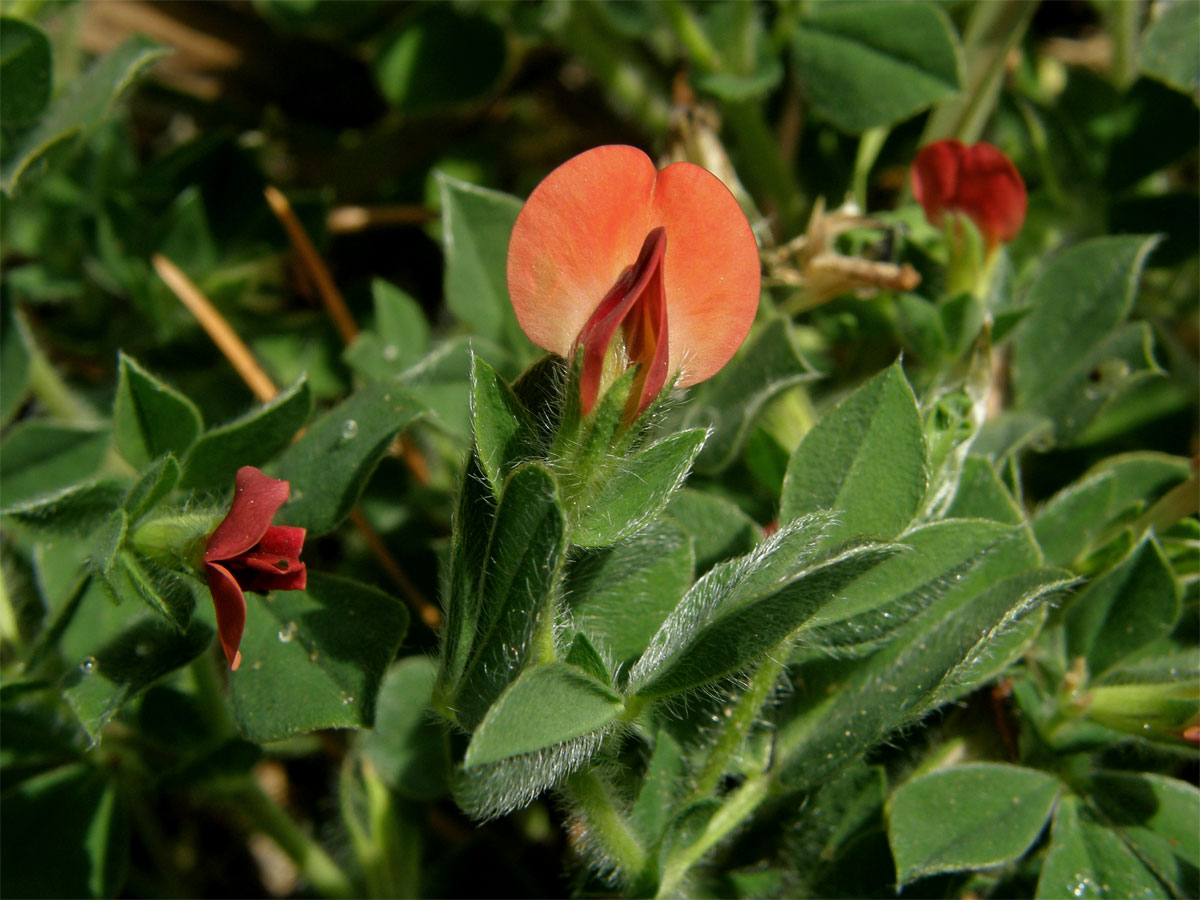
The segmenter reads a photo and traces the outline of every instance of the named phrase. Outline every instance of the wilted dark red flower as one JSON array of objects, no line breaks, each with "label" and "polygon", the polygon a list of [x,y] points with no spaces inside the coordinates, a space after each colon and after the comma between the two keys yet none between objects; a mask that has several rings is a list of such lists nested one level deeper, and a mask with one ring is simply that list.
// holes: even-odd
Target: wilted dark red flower
[{"label": "wilted dark red flower", "polygon": [[580,384],[583,412],[590,412],[600,392],[605,357],[615,341],[627,364],[640,366],[626,410],[629,419],[645,409],[671,377],[678,375],[678,387],[688,387],[712,376],[731,359],[751,328],[759,301],[760,265],[755,238],[735,198],[716,176],[694,164],[679,161],[658,172],[647,154],[631,146],[608,145],[586,151],[556,168],[534,190],[517,218],[509,246],[506,281],[519,324],[534,344],[565,357],[582,353]]},{"label": "wilted dark red flower", "polygon": [[231,669],[237,670],[242,658],[238,649],[246,621],[245,591],[300,590],[306,586],[306,567],[299,559],[306,531],[300,527],[271,525],[272,518],[290,495],[290,484],[286,481],[270,478],[254,467],[239,468],[235,480],[235,494],[229,512],[209,538],[203,560],[207,582],[213,598],[220,640]]},{"label": "wilted dark red flower", "polygon": [[1025,184],[1013,163],[1002,151],[990,144],[981,142],[968,147],[958,140],[941,140],[928,145],[918,153],[912,165],[911,176],[915,198],[923,207],[928,221],[935,226],[941,227],[946,212],[961,212],[972,221],[983,236],[989,252],[998,244],[1012,241],[1021,230],[1027,210],[1027,196]]}]

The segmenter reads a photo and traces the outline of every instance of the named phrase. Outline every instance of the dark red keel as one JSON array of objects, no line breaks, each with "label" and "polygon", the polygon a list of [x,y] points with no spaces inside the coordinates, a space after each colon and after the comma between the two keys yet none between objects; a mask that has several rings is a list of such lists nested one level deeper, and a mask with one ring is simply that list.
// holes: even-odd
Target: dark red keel
[{"label": "dark red keel", "polygon": [[668,323],[663,265],[666,251],[666,231],[660,225],[649,232],[634,264],[623,272],[584,325],[576,342],[577,351],[583,354],[580,385],[583,414],[590,414],[598,398],[605,358],[618,327],[623,326],[626,352],[631,365],[639,366],[625,410],[625,420],[630,423],[645,410],[665,385],[668,374]]}]

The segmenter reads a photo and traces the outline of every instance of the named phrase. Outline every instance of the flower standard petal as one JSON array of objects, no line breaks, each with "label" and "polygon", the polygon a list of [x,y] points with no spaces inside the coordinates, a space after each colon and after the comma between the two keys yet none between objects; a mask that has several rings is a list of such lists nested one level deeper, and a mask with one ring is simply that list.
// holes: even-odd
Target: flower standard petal
[{"label": "flower standard petal", "polygon": [[289,482],[270,478],[254,467],[246,466],[239,469],[235,478],[235,495],[229,512],[210,537],[204,556],[204,562],[220,561],[234,558],[257,544],[267,531],[275,514],[291,494]]},{"label": "flower standard petal", "polygon": [[659,172],[654,201],[653,223],[666,227],[667,243],[664,272],[670,339],[669,374],[681,374],[677,386],[685,388],[711,377],[728,362],[747,337],[759,305],[761,265],[755,238],[737,201],[721,181],[707,170],[689,163],[675,163]]},{"label": "flower standard petal", "polygon": [[[760,269],[756,243],[740,206],[718,178],[692,163],[676,163],[657,173],[650,159],[636,147],[604,146],[583,153],[554,170],[532,193],[516,221],[510,243],[507,272],[510,295],[521,327],[536,345],[568,357],[602,305],[619,306],[630,290],[621,280],[636,261],[652,229],[663,226],[667,236],[662,268],[665,316],[644,312],[626,325],[626,336],[658,334],[667,335],[667,374],[680,373],[679,385],[685,387],[708,378],[729,360],[748,332],[758,305]],[[657,373],[641,386],[647,391],[657,378]]]},{"label": "flower standard petal", "polygon": [[241,656],[238,649],[245,625],[246,617],[246,605],[242,588],[232,574],[223,566],[210,562],[205,562],[205,574],[209,589],[213,598],[219,637],[224,652],[231,669],[236,670],[240,664]]},{"label": "flower standard petal", "polygon": [[655,188],[656,172],[652,162],[640,149],[610,144],[580,154],[555,169],[534,189],[519,214],[510,239],[507,263],[507,282],[515,313],[524,332],[536,345],[565,357],[570,355],[583,327],[626,269],[634,263],[650,228],[650,201]]}]

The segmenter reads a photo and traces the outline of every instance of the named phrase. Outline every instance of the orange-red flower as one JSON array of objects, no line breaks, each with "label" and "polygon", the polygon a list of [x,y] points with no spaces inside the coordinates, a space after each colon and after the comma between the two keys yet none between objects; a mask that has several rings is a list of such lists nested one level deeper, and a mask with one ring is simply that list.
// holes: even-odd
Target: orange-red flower
[{"label": "orange-red flower", "polygon": [[750,330],[759,299],[760,267],[756,244],[748,223],[734,197],[714,175],[694,164],[679,161],[658,172],[647,155],[632,146],[609,145],[584,152],[558,167],[536,187],[518,216],[509,245],[506,281],[520,326],[536,345],[565,357],[582,354],[580,382],[583,413],[590,413],[600,392],[605,359],[615,338],[627,364],[639,366],[627,409],[627,419],[643,411],[673,375],[682,388],[710,378],[731,358]]},{"label": "orange-red flower", "polygon": [[241,659],[238,649],[246,621],[245,591],[300,590],[306,586],[306,566],[298,558],[304,541],[305,528],[271,525],[272,518],[289,496],[290,486],[287,481],[270,478],[254,467],[246,466],[236,472],[234,498],[228,513],[209,538],[203,559],[206,578],[214,603],[220,641],[231,668],[237,670]]},{"label": "orange-red flower", "polygon": [[968,147],[958,140],[941,140],[928,145],[918,153],[912,165],[911,174],[915,198],[923,206],[928,222],[940,228],[946,211],[963,213],[976,225],[984,239],[989,253],[1000,243],[1012,241],[1021,230],[1027,210],[1027,197],[1025,185],[1017,169],[1004,153],[990,144],[981,142]]}]

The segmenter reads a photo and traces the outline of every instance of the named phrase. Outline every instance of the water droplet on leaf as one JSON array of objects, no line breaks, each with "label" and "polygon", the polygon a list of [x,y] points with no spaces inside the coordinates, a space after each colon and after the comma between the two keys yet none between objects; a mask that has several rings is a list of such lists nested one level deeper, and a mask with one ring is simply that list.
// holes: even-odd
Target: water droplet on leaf
[{"label": "water droplet on leaf", "polygon": [[359,427],[357,421],[349,418],[343,425],[341,431],[341,441],[348,441],[354,439],[358,433]]},{"label": "water droplet on leaf", "polygon": [[295,622],[289,622],[284,630],[279,631],[277,635],[279,642],[287,643],[293,640],[297,631],[297,627]]}]

